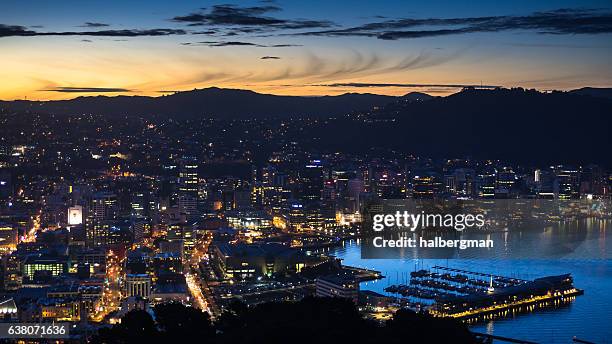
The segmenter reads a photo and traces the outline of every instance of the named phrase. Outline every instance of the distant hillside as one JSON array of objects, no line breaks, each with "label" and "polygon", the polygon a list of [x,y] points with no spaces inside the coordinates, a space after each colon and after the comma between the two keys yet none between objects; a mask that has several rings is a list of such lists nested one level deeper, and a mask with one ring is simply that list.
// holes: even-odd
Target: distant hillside
[{"label": "distant hillside", "polygon": [[569,93],[580,95],[584,95],[588,96],[605,98],[612,99],[612,88],[599,88],[589,87],[586,87],[582,88],[570,91]]},{"label": "distant hillside", "polygon": [[482,90],[468,89],[450,96],[433,98],[428,101],[406,102],[395,102],[381,108],[373,113],[368,123],[359,125],[328,128],[326,139],[321,144],[327,148],[346,143],[346,148],[362,151],[375,147],[396,149],[403,152],[435,157],[468,156],[524,162],[589,162],[612,163],[612,159],[609,153],[612,147],[612,100],[563,92],[543,93],[531,90],[513,89]]},{"label": "distant hillside", "polygon": [[425,101],[430,100],[436,98],[436,97],[430,95],[425,93],[419,92],[411,92],[407,94],[406,94],[400,98],[406,101]]},{"label": "distant hillside", "polygon": [[169,95],[157,97],[131,96],[119,96],[109,97],[105,96],[85,97],[80,97],[70,100],[38,102],[32,101],[10,101],[0,102],[0,107],[16,111],[34,110],[38,112],[60,114],[93,113],[112,115],[143,115],[152,114],[172,116],[178,118],[199,116],[217,118],[245,118],[279,116],[321,116],[346,114],[357,111],[363,111],[395,101],[397,97],[369,94],[362,94],[350,93],[337,96],[304,97],[296,96],[282,96],[262,94],[246,90],[213,88],[209,88],[183,92],[179,92]]}]

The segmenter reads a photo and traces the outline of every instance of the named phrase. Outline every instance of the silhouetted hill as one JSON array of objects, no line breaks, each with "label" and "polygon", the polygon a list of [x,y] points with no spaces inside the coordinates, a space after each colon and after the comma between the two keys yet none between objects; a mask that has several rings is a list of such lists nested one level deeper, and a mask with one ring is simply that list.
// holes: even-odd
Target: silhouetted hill
[{"label": "silhouetted hill", "polygon": [[436,98],[435,96],[432,96],[428,94],[420,92],[411,92],[401,97],[403,100],[410,101],[425,101],[430,100]]},{"label": "silhouetted hill", "polygon": [[599,88],[589,87],[586,87],[578,89],[574,90],[568,92],[570,93],[580,95],[585,95],[595,97],[600,97],[605,98],[612,99],[612,88]]},{"label": "silhouetted hill", "polygon": [[330,149],[351,149],[364,152],[372,147],[391,148],[408,153],[436,157],[453,157],[470,156],[478,158],[503,159],[520,162],[536,162],[540,164],[550,162],[587,162],[612,163],[609,153],[612,147],[612,99],[576,95],[564,92],[542,93],[533,90],[513,89],[480,90],[468,89],[446,97],[439,97],[423,102],[395,102],[375,111],[365,123],[343,124],[325,129],[321,145]]},{"label": "silhouetted hill", "polygon": [[131,96],[110,96],[80,97],[70,100],[38,102],[29,101],[0,102],[0,106],[17,111],[33,110],[44,113],[64,114],[95,113],[110,115],[144,115],[151,114],[172,116],[178,118],[200,116],[219,118],[246,118],[276,116],[306,116],[339,115],[346,114],[356,111],[366,111],[376,106],[384,105],[395,100],[397,97],[369,94],[362,94],[350,93],[337,96],[304,97],[298,96],[282,96],[262,94],[247,90],[229,89],[209,88],[183,92],[179,92],[169,95],[157,97]]},{"label": "silhouetted hill", "polygon": [[[413,92],[401,98],[368,94],[346,94],[339,96],[305,97],[265,95],[250,91],[210,88],[157,97],[82,97],[65,101],[35,102],[17,101],[0,103],[0,107],[8,108],[17,111],[26,109],[44,113],[91,113],[141,115],[158,114],[173,117],[259,118],[273,116],[306,116],[341,115],[358,111],[366,112],[366,116],[346,118],[313,125],[307,134],[297,130],[294,134],[305,150],[312,149],[364,152],[373,148],[394,149],[402,152],[434,157],[460,157],[467,156],[542,164],[564,162],[588,163],[593,162],[612,165],[612,157],[609,153],[612,147],[612,99],[587,95],[583,91],[542,93],[534,90],[512,89],[497,89],[493,90],[469,89],[444,97],[434,97]],[[314,132],[319,139],[308,141]]]}]

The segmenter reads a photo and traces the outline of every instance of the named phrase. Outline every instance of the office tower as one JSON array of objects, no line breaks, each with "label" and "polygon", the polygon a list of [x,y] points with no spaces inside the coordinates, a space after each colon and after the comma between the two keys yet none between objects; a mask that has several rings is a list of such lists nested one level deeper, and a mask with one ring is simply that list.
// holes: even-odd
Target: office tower
[{"label": "office tower", "polygon": [[323,168],[319,160],[314,160],[299,171],[299,179],[301,187],[300,197],[306,202],[315,201],[319,201],[321,200],[323,185]]},{"label": "office tower", "polygon": [[415,199],[430,199],[435,197],[441,192],[442,188],[442,183],[437,175],[433,173],[426,173],[413,176],[412,183],[413,184],[412,197]]},{"label": "office tower", "polygon": [[170,242],[174,242],[179,243],[182,247],[181,251],[186,255],[189,255],[192,251],[195,245],[195,234],[192,226],[184,223],[175,223],[170,225],[169,224],[167,239]]},{"label": "office tower", "polygon": [[90,204],[86,226],[87,246],[94,247],[104,246],[108,244],[109,233],[113,223],[117,217],[117,198],[115,194],[104,192],[100,192],[93,195]]},{"label": "office tower", "polygon": [[361,195],[365,190],[365,186],[363,180],[355,178],[348,180],[347,189],[345,195],[343,195],[344,202],[343,207],[345,212],[354,213],[360,210],[361,206]]},{"label": "office tower", "polygon": [[131,211],[131,215],[137,217],[141,217],[145,215],[145,210],[148,206],[147,197],[146,197],[144,192],[135,192],[132,196],[132,197],[130,205]]},{"label": "office tower", "polygon": [[134,243],[139,244],[141,244],[145,238],[150,236],[151,229],[151,225],[150,222],[143,218],[139,218],[137,219],[136,219],[133,225],[133,229]]},{"label": "office tower", "polygon": [[457,176],[453,174],[451,175],[445,175],[444,178],[444,191],[451,194],[456,194],[457,192]]},{"label": "office tower", "polygon": [[178,183],[178,202],[179,210],[184,213],[189,217],[197,216],[198,200],[198,181],[199,183],[198,174],[198,167],[197,160],[193,157],[184,157],[180,162],[179,166]]},{"label": "office tower", "polygon": [[555,168],[556,180],[555,185],[557,197],[560,199],[577,199],[580,195],[579,191],[580,187],[580,174],[578,169],[572,167],[566,166],[558,166]]},{"label": "office tower", "polygon": [[17,290],[22,287],[23,279],[21,261],[16,253],[15,254],[7,255],[2,258],[4,277],[4,290],[9,291]]},{"label": "office tower", "polygon": [[495,198],[505,198],[509,197],[512,192],[515,188],[515,183],[516,185],[518,179],[515,172],[509,167],[505,167],[497,171],[496,179]]},{"label": "office tower", "polygon": [[14,251],[17,247],[18,241],[18,232],[16,227],[12,225],[0,223],[0,253],[5,253]]},{"label": "office tower", "polygon": [[539,170],[539,172],[537,175],[537,181],[535,184],[535,193],[537,198],[544,199],[550,199],[554,198],[555,182],[555,178],[554,173],[548,170]]},{"label": "office tower", "polygon": [[76,205],[68,208],[67,221],[68,225],[73,226],[77,225],[81,225],[83,222],[83,207],[78,205]]},{"label": "office tower", "polygon": [[11,174],[6,170],[0,170],[0,200],[6,199],[13,194],[12,187]]},{"label": "office tower", "polygon": [[586,166],[582,171],[580,179],[581,182],[580,193],[583,194],[603,195],[607,193],[606,176],[604,171],[601,167],[597,165],[592,164]]},{"label": "office tower", "polygon": [[495,188],[497,179],[496,176],[497,171],[492,167],[484,167],[480,173],[477,178],[478,188],[478,197],[483,198],[493,198],[495,195]]}]

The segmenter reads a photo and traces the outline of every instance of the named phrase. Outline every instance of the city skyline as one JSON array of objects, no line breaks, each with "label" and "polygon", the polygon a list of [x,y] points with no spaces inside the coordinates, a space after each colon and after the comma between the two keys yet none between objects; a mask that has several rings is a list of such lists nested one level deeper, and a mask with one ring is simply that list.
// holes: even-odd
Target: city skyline
[{"label": "city skyline", "polygon": [[363,92],[397,95],[418,91],[439,95],[454,93],[464,86],[477,85],[569,90],[585,86],[608,87],[612,85],[612,76],[607,65],[611,49],[612,13],[606,1],[555,1],[494,4],[482,1],[474,3],[440,1],[429,3],[388,2],[377,4],[363,2],[327,4],[322,2],[303,3],[266,1],[231,4],[192,1],[170,4],[156,1],[128,4],[89,2],[85,5],[69,1],[51,5],[37,1],[26,4],[11,1],[4,3],[0,21],[0,42],[5,50],[0,74],[5,81],[0,88],[0,99],[52,100],[73,98],[80,95],[157,95],[212,86],[246,89],[264,93],[294,95],[334,95],[349,92]]},{"label": "city skyline", "polygon": [[172,342],[243,343],[453,343],[457,344],[603,342],[610,338],[612,272],[612,135],[612,4],[611,0],[473,1],[290,1],[286,0],[84,1],[3,0],[0,4],[0,279],[0,342],[115,343]]}]

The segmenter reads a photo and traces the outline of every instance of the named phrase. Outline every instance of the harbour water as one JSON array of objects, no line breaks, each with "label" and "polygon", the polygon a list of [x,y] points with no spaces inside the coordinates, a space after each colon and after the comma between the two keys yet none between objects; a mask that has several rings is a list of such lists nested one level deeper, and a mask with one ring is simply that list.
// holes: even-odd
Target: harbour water
[{"label": "harbour water", "polygon": [[[509,259],[504,257],[487,259],[468,258],[454,259],[362,259],[359,240],[344,241],[342,246],[331,248],[328,253],[342,259],[344,264],[381,271],[385,278],[380,280],[361,283],[361,289],[370,290],[389,295],[383,289],[392,284],[405,283],[410,280],[409,273],[418,269],[428,269],[436,265],[531,280],[540,277],[570,273],[574,278],[574,285],[585,291],[584,295],[576,297],[574,301],[561,307],[511,315],[507,317],[481,321],[471,326],[472,331],[544,343],[571,343],[574,336],[581,339],[598,343],[612,343],[612,327],[609,322],[612,311],[612,260],[608,259],[565,258],[545,259]],[[594,249],[607,247],[606,235],[600,235],[598,239],[584,243]]]}]

